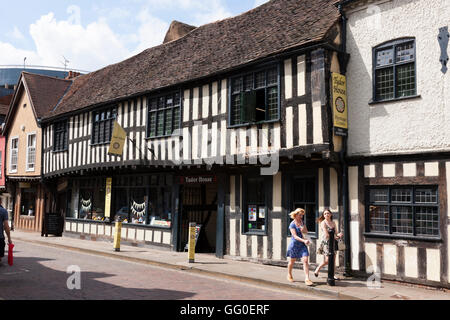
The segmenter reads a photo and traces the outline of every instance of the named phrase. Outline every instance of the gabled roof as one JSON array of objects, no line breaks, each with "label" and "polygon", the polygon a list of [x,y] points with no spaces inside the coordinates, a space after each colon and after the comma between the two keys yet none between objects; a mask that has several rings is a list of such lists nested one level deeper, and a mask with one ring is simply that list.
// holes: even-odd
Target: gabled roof
[{"label": "gabled roof", "polygon": [[41,119],[49,115],[67,91],[72,83],[72,80],[66,80],[42,75],[34,74],[26,72],[22,72],[19,81],[9,108],[5,122],[4,133],[6,131],[14,117],[13,116],[22,93],[24,92],[28,94],[33,112],[36,119]]},{"label": "gabled roof", "polygon": [[100,105],[182,83],[222,73],[276,54],[295,48],[322,41],[326,38],[327,33],[339,19],[339,13],[334,0],[272,0],[256,8],[235,17],[200,26],[179,39],[148,49],[139,54],[119,63],[111,65],[92,73],[78,77],[55,111],[51,113],[50,118],[80,109]]}]

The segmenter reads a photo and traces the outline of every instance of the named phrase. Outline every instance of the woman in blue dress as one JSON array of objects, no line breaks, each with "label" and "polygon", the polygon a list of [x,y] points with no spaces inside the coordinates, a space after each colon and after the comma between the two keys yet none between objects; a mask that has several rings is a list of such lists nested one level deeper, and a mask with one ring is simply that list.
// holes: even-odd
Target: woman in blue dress
[{"label": "woman in blue dress", "polygon": [[289,214],[293,220],[289,227],[292,237],[287,252],[287,257],[289,257],[288,269],[288,273],[287,277],[288,281],[293,282],[292,271],[294,264],[297,259],[301,259],[303,263],[305,275],[305,284],[309,286],[313,285],[313,283],[309,277],[309,254],[307,245],[309,245],[310,241],[303,238],[303,234],[308,232],[306,227],[303,222],[303,217],[305,213],[304,209],[299,208]]}]

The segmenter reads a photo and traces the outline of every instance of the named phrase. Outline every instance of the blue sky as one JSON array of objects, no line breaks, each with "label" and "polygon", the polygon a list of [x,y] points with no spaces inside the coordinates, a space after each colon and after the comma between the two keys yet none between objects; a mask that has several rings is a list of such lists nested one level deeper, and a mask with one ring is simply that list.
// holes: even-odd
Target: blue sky
[{"label": "blue sky", "polygon": [[94,1],[80,0],[41,0],[37,1],[33,0],[0,0],[0,65],[22,65],[25,56],[27,65],[39,65],[63,67],[64,57],[69,61],[68,68],[93,71],[113,63],[119,62],[148,48],[160,44],[172,20],[176,20],[197,26],[243,13],[267,1],[268,0],[98,0]]}]

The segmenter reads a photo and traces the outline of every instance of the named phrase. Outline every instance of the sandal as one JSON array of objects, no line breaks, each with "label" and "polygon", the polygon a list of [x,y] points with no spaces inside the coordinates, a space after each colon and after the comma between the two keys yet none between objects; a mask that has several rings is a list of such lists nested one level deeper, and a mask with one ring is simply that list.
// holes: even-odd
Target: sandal
[{"label": "sandal", "polygon": [[289,282],[294,282],[294,280],[292,276],[290,274],[289,276],[288,274],[287,279]]},{"label": "sandal", "polygon": [[314,283],[310,280],[305,280],[305,284],[308,286],[312,286],[313,284]]}]

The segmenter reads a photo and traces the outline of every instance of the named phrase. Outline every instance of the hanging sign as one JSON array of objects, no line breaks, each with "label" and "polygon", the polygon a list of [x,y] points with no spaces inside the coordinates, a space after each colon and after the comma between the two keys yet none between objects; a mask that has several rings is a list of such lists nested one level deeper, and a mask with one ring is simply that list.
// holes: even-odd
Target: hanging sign
[{"label": "hanging sign", "polygon": [[110,218],[111,199],[111,198],[112,178],[107,178],[106,180],[105,199],[105,217]]},{"label": "hanging sign", "polygon": [[115,121],[110,144],[108,152],[108,154],[122,156],[126,137],[126,133],[124,129],[121,127],[117,121]]},{"label": "hanging sign", "polygon": [[333,110],[333,122],[334,126],[335,134],[339,136],[347,136],[348,126],[348,114],[347,93],[346,76],[336,73],[332,73],[332,88]]}]

